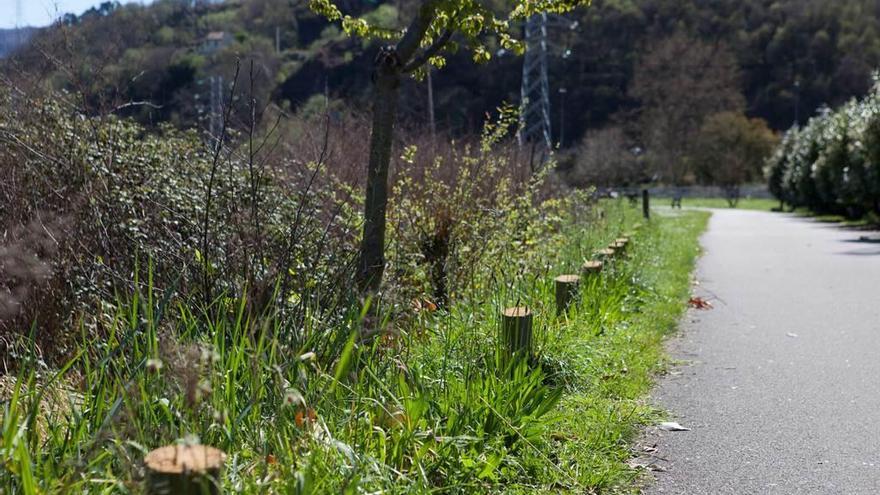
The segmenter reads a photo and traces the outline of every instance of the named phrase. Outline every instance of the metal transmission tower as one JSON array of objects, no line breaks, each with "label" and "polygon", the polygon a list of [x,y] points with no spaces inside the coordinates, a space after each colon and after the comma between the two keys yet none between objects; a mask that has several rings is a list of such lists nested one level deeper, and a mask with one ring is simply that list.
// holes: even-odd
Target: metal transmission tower
[{"label": "metal transmission tower", "polygon": [[220,140],[223,126],[223,92],[224,80],[223,76],[218,75],[209,77],[210,83],[209,124],[209,132],[212,140]]},{"label": "metal transmission tower", "polygon": [[[194,94],[195,102],[195,106],[200,123],[207,123],[207,141],[212,144],[219,142],[220,136],[223,130],[224,86],[224,80],[223,76],[217,75],[213,75],[196,80],[200,90]],[[206,82],[208,84],[208,88],[203,87]]]},{"label": "metal transmission tower", "polygon": [[[525,40],[526,50],[524,59],[521,92],[521,119],[518,139],[521,146],[528,147],[533,171],[542,167],[549,157],[552,147],[552,137],[548,67],[551,46],[556,46],[548,39],[548,27],[563,27],[573,31],[579,26],[577,21],[572,22],[560,16],[543,13],[534,15],[527,20],[525,28]],[[570,50],[562,49],[562,58],[570,56]]]},{"label": "metal transmission tower", "polygon": [[533,170],[545,162],[552,148],[551,135],[549,88],[547,65],[548,52],[547,39],[547,13],[532,15],[526,22],[525,31],[525,40],[526,48],[523,66],[521,97],[520,129],[518,139],[521,146],[529,148]]}]

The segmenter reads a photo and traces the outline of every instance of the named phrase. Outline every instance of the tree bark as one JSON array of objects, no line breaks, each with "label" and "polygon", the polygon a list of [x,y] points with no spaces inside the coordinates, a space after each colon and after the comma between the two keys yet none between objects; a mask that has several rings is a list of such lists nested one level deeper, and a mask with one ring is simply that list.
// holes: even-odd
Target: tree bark
[{"label": "tree bark", "polygon": [[447,31],[418,57],[414,58],[434,18],[435,10],[440,0],[425,0],[399,42],[394,46],[383,47],[375,59],[374,68],[373,116],[365,201],[365,211],[357,280],[360,290],[364,295],[379,291],[385,267],[384,255],[388,193],[388,179],[394,129],[397,113],[400,83],[403,76],[427,62],[428,58],[442,48],[450,38],[452,31]]},{"label": "tree bark", "polygon": [[394,53],[384,51],[377,57],[376,78],[373,100],[373,117],[366,190],[364,223],[360,254],[358,280],[361,291],[369,293],[378,291],[385,268],[384,250],[386,226],[386,215],[388,196],[388,177],[400,84],[399,61]]}]

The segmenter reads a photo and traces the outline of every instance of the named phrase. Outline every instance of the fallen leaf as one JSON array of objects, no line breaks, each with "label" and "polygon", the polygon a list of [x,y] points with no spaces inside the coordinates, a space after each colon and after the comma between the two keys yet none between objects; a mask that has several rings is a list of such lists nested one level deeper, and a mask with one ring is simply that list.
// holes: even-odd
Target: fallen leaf
[{"label": "fallen leaf", "polygon": [[711,303],[698,296],[694,296],[689,299],[688,303],[692,308],[704,310],[712,309],[713,307]]},{"label": "fallen leaf", "polygon": [[690,431],[690,428],[683,427],[683,426],[676,422],[662,422],[657,426],[661,429],[667,431]]}]

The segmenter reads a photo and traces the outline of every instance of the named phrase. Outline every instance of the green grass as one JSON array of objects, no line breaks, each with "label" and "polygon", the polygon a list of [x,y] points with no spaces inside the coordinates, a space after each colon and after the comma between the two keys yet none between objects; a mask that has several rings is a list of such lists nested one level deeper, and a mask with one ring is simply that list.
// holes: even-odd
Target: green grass
[{"label": "green grass", "polygon": [[[578,385],[560,401],[562,413],[554,427],[553,455],[577,482],[572,481],[567,491],[595,490],[601,492],[632,491],[632,483],[639,474],[625,464],[631,458],[630,441],[642,425],[655,421],[660,416],[644,400],[664,359],[662,344],[664,337],[675,329],[690,290],[690,276],[698,249],[697,239],[704,229],[708,216],[706,212],[687,212],[680,217],[656,219],[638,239],[634,257],[600,291],[613,302],[605,308],[580,312],[567,324],[565,335],[551,347],[577,371]],[[555,493],[565,480],[561,478],[541,487],[542,492]],[[587,293],[585,304],[589,309],[592,296]]]},{"label": "green grass", "polygon": [[[779,201],[771,199],[747,198],[741,198],[736,207],[737,209],[766,211],[771,211],[779,207]],[[717,208],[722,209],[726,209],[730,207],[726,199],[720,198],[684,198],[682,202],[683,207]],[[664,204],[663,200],[658,199],[657,204]]]},{"label": "green grass", "polygon": [[[561,317],[555,317],[552,278],[561,273],[575,273],[586,258],[640,221],[639,210],[603,201],[604,215],[545,219],[556,226],[532,242],[525,258],[505,254],[493,262],[497,268],[487,285],[443,311],[421,312],[408,319],[393,322],[379,338],[367,339],[361,333],[363,313],[349,309],[328,333],[308,326],[293,328],[276,315],[259,317],[247,314],[245,300],[221,297],[209,313],[196,310],[169,291],[157,292],[147,280],[143,292],[121,297],[110,306],[110,316],[84,335],[77,354],[63,369],[48,369],[35,358],[25,360],[17,376],[1,382],[0,484],[10,493],[137,493],[144,489],[143,454],[168,443],[198,441],[223,449],[229,456],[221,483],[226,490],[253,493],[603,493],[632,491],[639,473],[627,466],[630,442],[641,427],[659,416],[644,400],[656,371],[663,365],[662,339],[675,327],[689,293],[690,276],[708,213],[696,211],[651,220],[635,234],[630,255],[607,266],[602,275],[584,283],[580,304]],[[496,335],[501,308],[524,303],[535,311],[535,361],[511,366],[503,360]],[[85,336],[104,335],[98,343]]]}]

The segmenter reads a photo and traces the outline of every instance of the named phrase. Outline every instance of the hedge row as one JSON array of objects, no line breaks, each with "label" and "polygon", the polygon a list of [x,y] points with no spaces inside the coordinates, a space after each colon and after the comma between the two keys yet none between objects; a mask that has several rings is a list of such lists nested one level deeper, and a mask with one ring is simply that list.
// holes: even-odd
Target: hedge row
[{"label": "hedge row", "polygon": [[771,193],[792,207],[806,207],[817,212],[844,213],[853,216],[860,216],[869,212],[880,213],[880,80],[875,74],[875,84],[870,93],[862,99],[854,99],[835,110],[824,108],[802,127],[796,126],[787,131],[782,141],[768,161],[766,173]]}]

